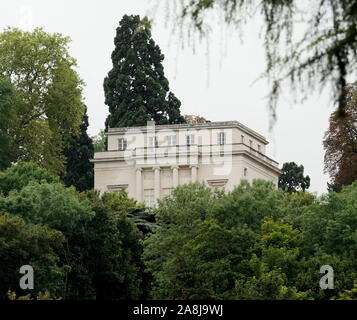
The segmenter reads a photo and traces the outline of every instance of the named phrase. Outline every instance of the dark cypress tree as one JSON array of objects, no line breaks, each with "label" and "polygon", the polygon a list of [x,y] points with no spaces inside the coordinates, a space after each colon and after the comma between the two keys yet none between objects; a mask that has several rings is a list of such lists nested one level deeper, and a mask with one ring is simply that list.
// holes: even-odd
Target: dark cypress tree
[{"label": "dark cypress tree", "polygon": [[71,136],[65,139],[64,148],[64,155],[67,159],[66,168],[62,178],[66,186],[75,186],[78,191],[83,192],[81,191],[92,189],[94,184],[93,164],[89,161],[94,157],[94,149],[92,141],[87,133],[88,123],[88,117],[85,110],[82,123],[79,134]]},{"label": "dark cypress tree", "polygon": [[106,128],[111,127],[138,126],[146,125],[147,121],[154,120],[156,124],[167,124],[184,123],[185,119],[180,113],[180,109],[181,103],[169,89],[169,83],[164,74],[164,69],[162,63],[164,56],[161,52],[160,48],[155,43],[151,36],[151,25],[147,18],[142,19],[138,16],[129,16],[125,15],[120,22],[119,26],[116,31],[116,36],[114,40],[115,48],[112,54],[112,59],[113,67],[104,81],[105,102],[109,107],[109,115],[106,120]]}]

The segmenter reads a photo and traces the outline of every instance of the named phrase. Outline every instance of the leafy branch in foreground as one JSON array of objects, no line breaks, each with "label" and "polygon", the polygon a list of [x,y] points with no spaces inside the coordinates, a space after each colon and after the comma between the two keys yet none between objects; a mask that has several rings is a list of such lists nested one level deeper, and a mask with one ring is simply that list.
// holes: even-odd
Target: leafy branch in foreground
[{"label": "leafy branch in foreground", "polygon": [[[174,23],[173,30],[179,33],[183,39],[187,33],[189,38],[198,33],[200,38],[208,36],[211,31],[212,15],[216,15],[221,17],[222,22],[240,29],[250,20],[259,15],[263,20],[263,34],[266,59],[266,68],[262,76],[268,79],[270,84],[269,103],[272,119],[276,119],[276,108],[283,89],[289,88],[295,98],[302,101],[316,91],[320,91],[330,85],[332,89],[331,100],[338,105],[338,112],[343,114],[343,89],[346,85],[348,76],[352,76],[357,63],[357,5],[355,0],[322,0],[316,1],[280,0],[276,1],[268,0],[183,0],[179,1],[175,0],[171,4],[167,4],[167,14]],[[301,30],[305,31],[299,36]]]}]

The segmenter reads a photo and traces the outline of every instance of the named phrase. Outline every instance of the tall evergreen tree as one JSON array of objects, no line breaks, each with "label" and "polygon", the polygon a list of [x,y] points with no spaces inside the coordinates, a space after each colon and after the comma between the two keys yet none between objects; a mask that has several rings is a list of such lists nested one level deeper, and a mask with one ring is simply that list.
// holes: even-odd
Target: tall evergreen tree
[{"label": "tall evergreen tree", "polygon": [[180,107],[181,103],[169,89],[169,83],[164,74],[164,69],[162,63],[164,56],[161,52],[160,48],[155,43],[151,36],[151,26],[149,21],[146,17],[142,19],[138,16],[129,16],[125,15],[120,22],[119,26],[116,31],[116,36],[114,40],[115,48],[112,54],[112,59],[113,67],[104,81],[105,102],[109,107],[109,115],[106,120],[106,128],[111,127],[137,126],[146,125],[147,121],[153,120],[157,124],[167,124],[184,123],[185,119],[180,113]]},{"label": "tall evergreen tree", "polygon": [[92,139],[87,135],[88,121],[88,117],[85,111],[82,123],[80,127],[80,134],[73,134],[66,138],[64,146],[64,154],[67,160],[65,171],[63,176],[63,180],[66,186],[75,186],[79,192],[93,188],[93,165],[90,161],[94,155],[94,149]]}]

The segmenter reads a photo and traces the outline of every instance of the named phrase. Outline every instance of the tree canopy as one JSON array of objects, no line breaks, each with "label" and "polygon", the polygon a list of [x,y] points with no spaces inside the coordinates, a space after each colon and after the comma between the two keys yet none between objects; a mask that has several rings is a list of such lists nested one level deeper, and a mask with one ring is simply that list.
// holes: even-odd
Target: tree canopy
[{"label": "tree canopy", "polygon": [[26,186],[31,182],[43,183],[44,182],[50,183],[59,182],[59,179],[47,170],[40,167],[34,163],[30,162],[20,162],[1,172],[0,173],[0,193],[6,196],[13,190],[19,191]]},{"label": "tree canopy", "polygon": [[94,186],[94,170],[93,165],[90,161],[94,155],[94,148],[92,140],[87,134],[88,122],[88,117],[85,111],[80,129],[80,131],[66,137],[64,141],[64,148],[63,153],[66,159],[66,164],[62,179],[66,186],[75,186],[78,191],[91,190]]},{"label": "tree canopy", "polygon": [[[273,183],[256,179],[251,185],[245,180],[231,192],[224,194],[215,193],[203,184],[194,184],[179,186],[167,197],[160,201],[155,213],[159,226],[145,241],[144,257],[147,268],[153,275],[151,298],[158,299],[259,299],[265,300],[286,299],[326,299],[342,297],[353,297],[355,280],[357,276],[356,235],[357,183],[345,188],[339,193],[330,193],[320,199],[305,192],[289,194],[276,189]],[[336,276],[334,290],[321,290],[319,283],[321,276],[320,267],[327,264],[333,266]]]},{"label": "tree canopy", "polygon": [[164,74],[164,69],[162,63],[164,57],[158,45],[156,45],[151,35],[151,25],[147,18],[140,19],[140,16],[131,16],[125,15],[120,22],[116,32],[116,36],[114,40],[115,48],[112,54],[112,62],[113,66],[104,80],[105,103],[109,106],[109,115],[106,120],[106,128],[111,127],[140,126],[145,126],[147,122],[152,120],[159,124],[172,124],[186,122],[180,113],[180,107],[181,103],[169,89],[169,83]]},{"label": "tree canopy", "polygon": [[291,162],[287,163],[284,163],[282,169],[282,173],[279,177],[278,184],[279,188],[289,193],[300,191],[306,191],[310,186],[310,178],[308,175],[304,176],[304,168],[302,165],[298,166],[295,162]]},{"label": "tree canopy", "polygon": [[62,233],[44,226],[28,224],[20,217],[0,212],[0,257],[1,261],[0,272],[0,300],[5,299],[5,295],[8,291],[19,292],[19,268],[23,265],[32,265],[36,278],[36,284],[33,290],[26,290],[26,293],[31,293],[35,295],[45,288],[49,292],[56,293],[62,289],[65,281],[66,269],[61,263],[57,252],[63,247],[65,241]]},{"label": "tree canopy", "polygon": [[101,152],[106,151],[106,139],[105,132],[104,130],[100,130],[100,131],[96,136],[92,136],[91,138],[93,143],[94,151],[95,152]]},{"label": "tree canopy", "polygon": [[0,158],[0,170],[5,169],[10,166],[12,161],[16,158],[16,151],[14,147],[14,139],[10,132],[11,132],[15,119],[15,115],[20,102],[18,94],[15,89],[12,85],[10,80],[4,77],[0,76],[0,151],[1,149]]},{"label": "tree canopy", "polygon": [[64,137],[79,130],[84,112],[84,106],[82,100],[82,89],[83,83],[75,70],[76,62],[68,53],[69,38],[65,37],[58,33],[49,34],[38,28],[31,32],[27,32],[14,28],[7,28],[0,35],[0,75],[8,77],[21,96],[21,106],[17,111],[12,130],[17,152],[17,160],[31,161],[35,162],[57,174],[63,171],[65,159],[62,153]]},{"label": "tree canopy", "polygon": [[337,112],[333,112],[330,118],[329,127],[325,134],[324,141],[325,156],[324,160],[325,164],[325,172],[328,172],[331,178],[331,183],[337,190],[341,190],[342,186],[348,185],[357,179],[357,84],[346,86],[344,94],[344,113],[341,117]]},{"label": "tree canopy", "polygon": [[136,202],[125,195],[107,194],[101,198],[97,191],[92,190],[80,193],[73,187],[69,188],[58,182],[58,178],[53,178],[49,172],[33,164],[21,163],[0,173],[0,182],[6,185],[5,191],[0,192],[0,256],[3,262],[0,266],[1,279],[0,284],[0,299],[4,298],[8,290],[21,297],[24,293],[18,286],[18,267],[29,264],[34,267],[36,282],[36,290],[33,294],[48,292],[51,298],[74,299],[139,299],[147,290],[141,256],[142,250],[142,235],[128,216],[129,208],[135,208]]}]

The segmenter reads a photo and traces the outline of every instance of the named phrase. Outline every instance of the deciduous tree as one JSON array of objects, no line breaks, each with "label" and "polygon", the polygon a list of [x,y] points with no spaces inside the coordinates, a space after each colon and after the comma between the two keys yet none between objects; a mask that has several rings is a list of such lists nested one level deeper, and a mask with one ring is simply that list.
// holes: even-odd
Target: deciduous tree
[{"label": "deciduous tree", "polygon": [[[345,187],[341,193],[332,192],[320,199],[306,193],[290,194],[277,190],[271,182],[256,180],[251,184],[244,180],[234,191],[217,196],[204,185],[194,184],[177,187],[170,196],[160,201],[156,213],[159,226],[145,241],[144,256],[148,269],[153,275],[152,297],[158,299],[327,299],[334,297],[346,290],[350,292],[357,274],[356,239],[356,201],[357,183]],[[321,265],[331,264],[338,275],[334,290],[321,290],[319,283]]]},{"label": "deciduous tree", "polygon": [[4,171],[0,172],[0,193],[6,196],[13,190],[19,191],[26,186],[31,182],[43,183],[50,183],[59,182],[59,178],[53,175],[48,171],[31,162],[20,162]]},{"label": "deciduous tree", "polygon": [[[62,292],[65,285],[65,277],[68,270],[60,261],[58,251],[63,247],[65,240],[62,233],[46,227],[27,223],[20,217],[0,212],[0,257],[1,261],[0,268],[0,300],[5,298],[6,293],[10,290],[19,295],[23,295],[27,293],[31,293],[35,295],[40,292],[48,291],[55,297],[59,297]],[[35,284],[34,289],[24,291],[19,288],[19,280],[21,276],[19,270],[22,265],[30,265],[34,268]]]},{"label": "deciduous tree", "polygon": [[101,152],[106,151],[106,140],[105,131],[103,130],[99,130],[101,131],[97,134],[99,135],[93,136],[91,138],[93,143],[94,151],[95,152]]},{"label": "deciduous tree", "polygon": [[332,181],[332,185],[337,190],[341,190],[342,186],[348,185],[357,179],[357,84],[350,85],[345,88],[344,113],[342,115],[336,112],[333,112],[330,118],[330,122],[329,127],[325,134],[324,140],[325,156],[325,171],[329,173]]},{"label": "deciduous tree", "polygon": [[20,100],[18,94],[15,89],[12,85],[9,79],[0,76],[0,151],[0,170],[5,169],[10,166],[12,161],[16,158],[16,149],[14,143],[14,138],[11,132],[13,124],[14,126],[15,116]]},{"label": "deciduous tree", "polygon": [[16,114],[16,121],[13,126],[14,137],[18,153],[17,160],[33,161],[55,173],[61,173],[64,167],[65,158],[62,152],[63,148],[63,138],[68,135],[79,130],[84,112],[84,105],[82,101],[82,89],[83,83],[75,70],[76,62],[69,54],[68,49],[69,39],[57,33],[49,34],[40,29],[36,29],[31,32],[26,32],[13,28],[9,28],[0,34],[0,75],[8,77],[19,92],[22,100],[21,106]]},{"label": "deciduous tree", "polygon": [[205,118],[198,115],[184,115],[184,117],[187,123],[191,124],[204,123],[208,121]]}]

